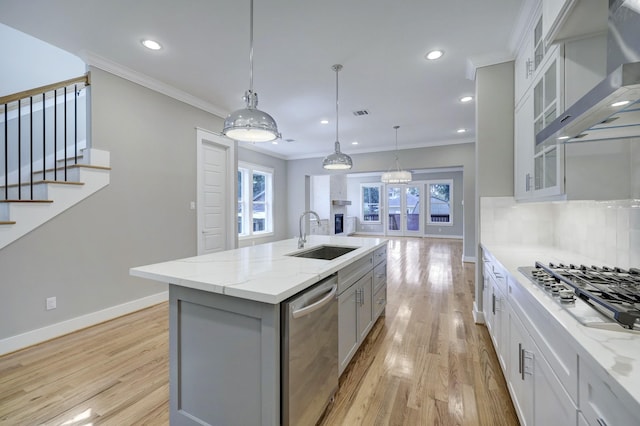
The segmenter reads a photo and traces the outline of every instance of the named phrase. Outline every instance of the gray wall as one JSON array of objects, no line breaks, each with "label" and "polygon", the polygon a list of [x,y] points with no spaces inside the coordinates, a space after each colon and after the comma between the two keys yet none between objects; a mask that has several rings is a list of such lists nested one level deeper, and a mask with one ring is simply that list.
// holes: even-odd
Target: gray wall
[{"label": "gray wall", "polygon": [[[405,169],[433,169],[441,167],[463,167],[464,227],[464,259],[473,260],[476,256],[475,221],[476,208],[475,185],[476,166],[475,161],[475,143],[403,150],[399,152],[399,161]],[[328,174],[322,167],[322,158],[294,160],[288,162],[288,214],[290,218],[298,217],[302,211],[308,207],[305,203],[305,176]],[[387,171],[390,152],[378,152],[374,153],[351,155],[354,165],[350,173]],[[295,235],[297,225],[289,221],[289,235]],[[511,172],[513,169],[513,157],[511,157]],[[511,94],[513,100],[513,88]]]},{"label": "gray wall", "polygon": [[287,199],[287,161],[242,147],[238,147],[238,161],[241,161],[263,166],[269,167],[274,169],[274,180],[273,184],[274,194],[273,208],[274,222],[274,233],[272,236],[256,238],[244,239],[238,241],[238,247],[242,247],[286,239],[288,228],[288,212],[286,207]]},{"label": "gray wall", "polygon": [[[111,184],[0,251],[1,290],[0,305],[0,340],[15,335],[165,291],[167,285],[129,276],[129,267],[196,255],[196,212],[189,209],[189,202],[196,199],[196,127],[214,130],[221,129],[222,120],[215,116],[97,69],[92,69],[92,146],[111,153]],[[57,296],[57,309],[45,312],[45,297]]]},{"label": "gray wall", "polygon": [[[514,196],[514,62],[506,62],[477,69],[476,78],[476,179],[477,225],[477,240],[479,245],[481,241],[479,198],[486,196]],[[474,308],[477,314],[482,311],[482,276],[481,272],[482,262],[478,261],[476,265],[476,287]]]}]

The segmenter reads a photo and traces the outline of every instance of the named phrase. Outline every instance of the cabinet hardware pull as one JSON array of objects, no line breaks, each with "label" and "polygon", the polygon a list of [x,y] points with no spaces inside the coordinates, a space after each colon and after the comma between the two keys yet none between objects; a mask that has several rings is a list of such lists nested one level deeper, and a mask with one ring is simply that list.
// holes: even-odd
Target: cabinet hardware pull
[{"label": "cabinet hardware pull", "polygon": [[495,294],[492,294],[492,312],[495,316],[495,311],[496,299]]},{"label": "cabinet hardware pull", "polygon": [[525,378],[525,359],[524,355],[525,351],[524,348],[521,348],[520,352],[520,356],[521,360],[520,362],[522,367],[521,370],[521,378],[524,382]]},{"label": "cabinet hardware pull", "polygon": [[567,115],[561,119],[560,122],[562,123],[573,116],[569,115]]},{"label": "cabinet hardware pull", "polygon": [[522,344],[520,343],[518,344],[519,348],[518,363],[519,367],[518,372],[520,374],[522,374],[522,355],[521,357],[522,351]]},{"label": "cabinet hardware pull", "polygon": [[598,425],[603,426],[607,426],[606,422],[601,418],[599,418],[597,419]]}]

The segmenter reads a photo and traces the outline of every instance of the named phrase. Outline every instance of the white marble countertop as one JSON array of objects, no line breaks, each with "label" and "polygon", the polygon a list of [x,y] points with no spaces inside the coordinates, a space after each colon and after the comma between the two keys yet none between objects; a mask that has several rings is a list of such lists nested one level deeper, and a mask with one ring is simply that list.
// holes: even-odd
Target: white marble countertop
[{"label": "white marble countertop", "polygon": [[[273,304],[279,303],[368,254],[386,243],[385,239],[314,235],[309,235],[304,249],[298,249],[296,238],[193,257],[130,268],[131,275],[195,289]],[[330,261],[324,260],[286,256],[288,254],[309,249],[324,244],[357,247],[357,249]]]},{"label": "white marble countertop", "polygon": [[557,303],[543,290],[529,281],[517,268],[523,266],[534,266],[535,261],[595,265],[605,265],[602,261],[551,247],[481,243],[482,247],[490,252],[493,256],[524,289],[533,295],[549,313],[567,332],[571,339],[570,343],[578,350],[579,356],[590,357],[590,364],[600,366],[603,372],[612,378],[628,395],[619,395],[636,412],[640,411],[640,333],[631,331],[614,331],[587,327],[581,324]]}]

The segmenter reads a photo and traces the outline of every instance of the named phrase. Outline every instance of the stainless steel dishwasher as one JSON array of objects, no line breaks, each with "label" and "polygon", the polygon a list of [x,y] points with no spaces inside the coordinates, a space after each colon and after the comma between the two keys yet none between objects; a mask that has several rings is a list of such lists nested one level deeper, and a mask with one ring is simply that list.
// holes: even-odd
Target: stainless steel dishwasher
[{"label": "stainless steel dishwasher", "polygon": [[308,289],[281,303],[282,333],[282,375],[281,394],[282,408],[281,413],[283,425],[315,425],[334,396],[338,386],[338,318],[337,277],[335,274]]}]

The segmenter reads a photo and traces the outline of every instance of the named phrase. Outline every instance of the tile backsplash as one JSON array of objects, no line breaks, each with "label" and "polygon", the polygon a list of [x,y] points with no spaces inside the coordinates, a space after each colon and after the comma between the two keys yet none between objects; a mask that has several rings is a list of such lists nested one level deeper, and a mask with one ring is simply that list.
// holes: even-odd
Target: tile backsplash
[{"label": "tile backsplash", "polygon": [[489,243],[551,246],[601,260],[604,265],[624,267],[640,267],[640,200],[598,201],[576,201],[525,203],[518,203],[511,197],[482,197],[480,203],[480,241]]}]

